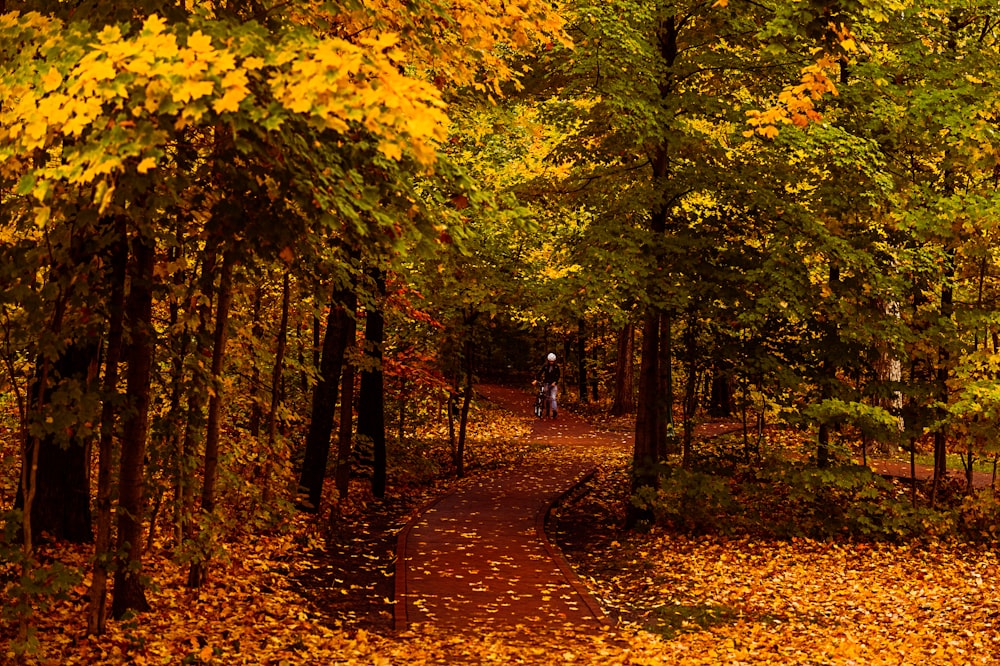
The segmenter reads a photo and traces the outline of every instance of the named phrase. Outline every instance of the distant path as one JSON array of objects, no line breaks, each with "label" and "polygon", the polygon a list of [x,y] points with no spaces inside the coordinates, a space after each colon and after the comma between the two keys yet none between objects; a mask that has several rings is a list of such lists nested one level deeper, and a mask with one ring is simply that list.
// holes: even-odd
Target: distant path
[{"label": "distant path", "polygon": [[[911,480],[911,468],[909,464],[901,461],[876,459],[877,460],[869,460],[869,466],[878,474],[897,478],[903,481]],[[987,488],[993,483],[993,475],[987,472],[973,471],[973,487],[978,488]],[[914,470],[917,481],[928,482],[933,479],[933,467],[925,465],[916,465]],[[966,478],[964,470],[948,469],[948,478],[957,480],[964,485]]]},{"label": "distant path", "polygon": [[396,570],[396,628],[403,629],[414,622],[459,631],[521,631],[531,633],[542,628],[591,632],[608,621],[596,600],[591,596],[544,533],[544,520],[551,505],[592,473],[602,449],[628,447],[630,438],[620,433],[600,432],[564,409],[556,420],[539,420],[531,414],[531,396],[520,390],[494,386],[479,386],[478,393],[520,418],[533,418],[532,439],[554,445],[552,451],[543,458],[471,482],[437,501],[400,534]]}]

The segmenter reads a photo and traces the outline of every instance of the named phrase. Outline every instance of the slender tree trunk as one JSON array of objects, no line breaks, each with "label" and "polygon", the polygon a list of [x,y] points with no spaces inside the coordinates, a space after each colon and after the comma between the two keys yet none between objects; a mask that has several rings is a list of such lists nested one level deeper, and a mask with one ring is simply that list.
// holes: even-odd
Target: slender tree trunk
[{"label": "slender tree trunk", "polygon": [[102,414],[98,450],[98,471],[96,501],[96,528],[95,551],[88,617],[88,634],[99,635],[105,633],[107,614],[107,586],[109,567],[113,557],[111,545],[112,509],[112,475],[114,460],[114,435],[119,398],[118,386],[119,378],[119,367],[123,346],[123,333],[128,252],[125,222],[122,218],[117,225],[118,239],[111,248],[110,260],[111,268],[110,274],[109,319],[104,369]]},{"label": "slender tree trunk", "polygon": [[578,317],[578,324],[577,348],[578,366],[578,387],[581,403],[588,403],[588,380],[586,351],[587,345],[587,334],[586,321],[585,317]]},{"label": "slender tree trunk", "polygon": [[697,314],[691,311],[685,330],[686,379],[683,412],[682,466],[686,469],[690,467],[692,456],[693,436],[699,401],[698,396],[699,371],[698,362],[699,351],[698,346],[698,327]]},{"label": "slender tree trunk", "polygon": [[290,275],[287,271],[283,276],[281,311],[281,316],[277,338],[275,355],[271,378],[270,404],[267,416],[267,439],[268,445],[263,475],[263,496],[265,504],[269,504],[273,497],[274,461],[276,454],[276,442],[278,415],[281,399],[281,388],[284,366],[284,359],[287,347],[290,300]]},{"label": "slender tree trunk", "polygon": [[338,451],[337,464],[335,472],[335,484],[337,489],[339,501],[343,502],[348,498],[351,469],[352,444],[353,440],[354,387],[356,374],[354,364],[348,361],[344,365],[342,376],[340,419],[338,437]]},{"label": "slender tree trunk", "polygon": [[618,337],[614,392],[611,414],[617,416],[633,413],[635,409],[634,389],[633,356],[635,329],[634,324],[628,323],[620,331]]},{"label": "slender tree trunk", "polygon": [[112,616],[119,620],[129,611],[143,612],[149,609],[142,577],[142,548],[143,518],[145,514],[144,481],[144,462],[148,431],[148,416],[151,394],[151,373],[154,349],[152,316],[155,251],[152,241],[137,236],[134,247],[134,274],[126,304],[126,320],[129,324],[130,342],[126,377],[129,405],[124,417],[119,478],[119,502],[117,516],[117,540],[118,562],[115,572]]},{"label": "slender tree trunk", "polygon": [[[950,322],[954,311],[954,299],[953,282],[955,275],[955,252],[951,249],[946,258],[946,269],[941,289],[940,314],[941,319]],[[937,428],[934,433],[934,480],[932,486],[932,499],[936,496],[939,481],[944,479],[947,473],[947,427],[943,425]],[[950,374],[950,351],[946,342],[939,344],[938,354],[937,375],[938,399],[941,405],[946,405],[949,398],[947,382]],[[938,407],[938,417],[943,420],[947,412],[945,407]]]},{"label": "slender tree trunk", "polygon": [[658,428],[659,382],[659,349],[660,313],[651,307],[644,318],[642,336],[639,388],[639,398],[637,402],[636,430],[633,457],[633,492],[645,487],[656,487],[658,477],[655,470]]},{"label": "slender tree trunk", "polygon": [[673,318],[670,314],[665,312],[661,315],[660,324],[659,381],[660,407],[658,416],[657,455],[658,460],[665,461],[669,455],[677,452],[677,439],[674,430],[673,408],[675,399],[673,385],[672,360],[673,356],[672,333],[671,329]]},{"label": "slender tree trunk", "polygon": [[[657,488],[659,476],[655,467],[660,430],[662,402],[660,391],[660,342],[662,309],[650,303],[647,308],[643,321],[639,385],[632,467],[632,495],[645,488]],[[664,145],[657,148],[651,159],[653,167],[652,178],[655,187],[664,187],[669,171],[668,147]],[[651,211],[649,225],[651,234],[658,238],[665,233],[668,210],[660,204]],[[651,518],[651,512],[646,509],[638,509],[630,502],[626,522],[630,526]],[[661,48],[671,48],[664,40],[673,39],[672,18],[668,18],[660,34]],[[658,254],[655,258],[657,265],[662,261]]]},{"label": "slender tree trunk", "polygon": [[[92,444],[89,440],[73,435],[67,437],[48,434],[39,439],[32,439],[30,446],[37,447],[38,468],[33,489],[34,495],[31,511],[33,539],[38,540],[43,533],[56,540],[87,544],[93,539],[92,516],[90,509],[90,489],[89,462]],[[95,342],[75,342],[67,347],[56,361],[47,367],[54,371],[55,381],[49,380],[43,398],[47,406],[59,382],[76,382],[82,392],[88,392],[99,363],[100,346]],[[16,506],[23,507],[23,498],[18,496]]]},{"label": "slender tree trunk", "polygon": [[471,336],[471,326],[474,316],[466,316],[468,337],[466,340],[464,358],[465,372],[464,393],[460,416],[459,431],[455,464],[457,478],[463,478],[465,473],[465,467],[464,463],[468,416],[471,404],[473,392],[473,346]]},{"label": "slender tree trunk", "polygon": [[320,377],[313,391],[311,417],[306,443],[305,456],[300,476],[300,492],[305,494],[305,502],[300,500],[299,508],[314,512],[319,510],[323,484],[325,479],[341,372],[343,367],[345,351],[348,345],[350,332],[354,330],[351,322],[356,303],[356,296],[353,291],[337,288],[333,294],[329,310],[320,364]]},{"label": "slender tree trunk", "polygon": [[[232,300],[232,278],[234,254],[231,250],[224,253],[220,282],[215,323],[210,380],[213,386],[209,403],[206,438],[202,493],[201,500],[201,511],[204,516],[211,516],[215,510],[216,486],[221,428],[223,392],[222,377],[227,339],[229,314]],[[189,587],[201,587],[207,579],[209,562],[211,555],[210,550],[201,554],[201,558],[193,562],[190,568],[187,583]],[[213,529],[209,525],[201,529]]]},{"label": "slender tree trunk", "polygon": [[[193,530],[194,500],[194,479],[196,468],[196,449],[205,431],[205,405],[207,394],[207,381],[203,370],[194,369],[187,393],[187,414],[177,462],[177,479],[175,516],[178,521],[176,531],[184,538],[191,539],[195,536]],[[194,337],[195,348],[194,353],[198,368],[210,365],[211,351],[208,331],[211,323],[211,310],[215,297],[215,274],[218,267],[218,242],[212,238],[204,250],[198,288],[200,302],[196,305],[196,295],[190,297],[190,308],[198,314],[198,322]]]},{"label": "slender tree trunk", "polygon": [[365,354],[367,361],[361,373],[357,429],[359,437],[371,443],[373,454],[372,492],[375,497],[383,498],[386,492],[387,458],[385,426],[384,377],[382,367],[384,332],[383,298],[385,287],[384,277],[380,274],[375,276],[376,287],[376,303],[367,309],[365,332]]},{"label": "slender tree trunk", "polygon": [[[822,358],[820,378],[820,399],[825,400],[831,398],[833,394],[833,387],[837,381],[837,369],[831,357],[832,350],[839,342],[839,335],[834,324],[828,321],[824,335],[824,349],[822,353]],[[829,425],[824,423],[819,426],[817,449],[817,467],[826,468],[830,465]],[[836,297],[840,290],[840,267],[835,264],[831,263],[828,282],[832,294]]]},{"label": "slender tree trunk", "polygon": [[[251,369],[250,386],[251,402],[250,406],[251,410],[248,427],[249,434],[259,441],[263,416],[262,403],[260,399],[260,366],[254,354]],[[255,288],[253,302],[252,329],[255,342],[262,340],[264,332],[261,316],[263,301],[263,290],[259,283]]]}]

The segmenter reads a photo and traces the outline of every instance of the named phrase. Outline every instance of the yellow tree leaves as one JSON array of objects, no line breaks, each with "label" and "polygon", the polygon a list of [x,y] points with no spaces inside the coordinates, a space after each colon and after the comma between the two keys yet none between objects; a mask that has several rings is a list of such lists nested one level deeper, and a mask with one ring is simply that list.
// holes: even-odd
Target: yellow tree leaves
[{"label": "yellow tree leaves", "polygon": [[402,73],[404,56],[394,35],[381,35],[357,44],[334,38],[320,39],[305,33],[292,33],[276,41],[252,26],[233,26],[214,23],[169,25],[156,15],[147,19],[136,34],[126,36],[118,26],[107,27],[94,36],[84,25],[68,24],[36,14],[0,17],[0,41],[7,45],[0,69],[0,177],[16,182],[24,178],[29,156],[41,149],[61,157],[32,172],[33,193],[40,202],[52,190],[44,181],[60,181],[77,186],[103,181],[113,189],[113,176],[138,163],[141,174],[157,166],[178,129],[222,123],[275,129],[292,116],[304,118],[318,129],[346,134],[357,131],[374,137],[384,157],[395,160],[410,158],[425,166],[435,162],[437,145],[445,137],[448,120],[437,87]]},{"label": "yellow tree leaves", "polygon": [[467,86],[497,94],[501,83],[518,77],[511,65],[512,57],[526,52],[538,46],[558,42],[568,44],[568,39],[563,31],[564,18],[547,0],[419,0],[412,2],[397,0],[376,0],[365,4],[365,10],[341,13],[332,19],[345,35],[364,33],[374,25],[378,30],[398,35],[401,49],[408,53],[414,66],[420,68],[441,87],[456,88]]}]

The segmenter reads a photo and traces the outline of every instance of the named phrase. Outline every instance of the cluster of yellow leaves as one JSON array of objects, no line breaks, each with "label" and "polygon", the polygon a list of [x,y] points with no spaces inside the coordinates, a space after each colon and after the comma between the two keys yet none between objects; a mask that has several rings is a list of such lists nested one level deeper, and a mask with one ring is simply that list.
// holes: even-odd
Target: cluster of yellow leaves
[{"label": "cluster of yellow leaves", "polygon": [[[0,64],[0,175],[20,183],[18,191],[44,202],[54,181],[74,185],[99,184],[100,204],[106,203],[113,188],[113,176],[132,164],[142,174],[159,165],[174,134],[188,126],[218,123],[254,123],[273,130],[292,114],[304,117],[320,128],[344,133],[356,127],[377,137],[382,154],[395,161],[407,155],[428,166],[435,160],[437,143],[446,136],[447,118],[437,87],[401,73],[404,55],[395,45],[397,38],[389,33],[358,44],[339,39],[287,37],[273,44],[265,39],[219,39],[186,25],[169,25],[156,15],[148,18],[136,35],[126,35],[113,25],[92,36],[85,27],[34,14],[21,15],[15,12],[0,16],[0,39],[24,44],[19,51],[30,55]],[[61,159],[45,169],[27,169],[32,155],[37,149],[61,150]]]},{"label": "cluster of yellow leaves", "polygon": [[381,29],[399,35],[402,47],[411,57],[411,61],[426,68],[442,87],[472,86],[478,90],[500,94],[500,83],[516,78],[517,73],[511,66],[511,56],[557,42],[568,45],[568,38],[563,31],[564,18],[549,0],[423,0],[417,3],[398,0],[376,0],[365,4],[365,12],[339,14],[335,19],[348,35],[369,29],[373,22]]},{"label": "cluster of yellow leaves", "polygon": [[814,105],[827,94],[838,95],[838,90],[827,73],[838,65],[831,57],[825,56],[816,62],[803,68],[800,81],[797,85],[786,87],[779,95],[775,105],[763,111],[753,110],[747,112],[748,124],[753,128],[743,134],[749,137],[755,134],[768,138],[774,138],[779,134],[778,125],[789,124],[804,127],[811,123],[820,121],[822,116]]}]

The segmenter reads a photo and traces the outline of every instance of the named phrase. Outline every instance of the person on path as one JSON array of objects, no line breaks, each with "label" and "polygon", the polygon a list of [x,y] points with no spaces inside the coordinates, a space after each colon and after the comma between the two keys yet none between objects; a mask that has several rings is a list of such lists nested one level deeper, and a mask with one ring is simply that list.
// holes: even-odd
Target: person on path
[{"label": "person on path", "polygon": [[542,417],[550,416],[554,419],[557,415],[557,404],[558,386],[561,376],[561,372],[555,353],[549,353],[539,373],[539,381],[542,385],[545,398],[543,409]]}]

